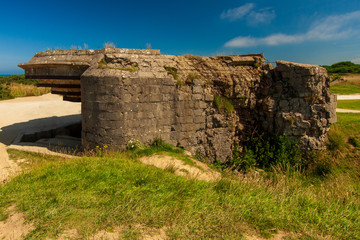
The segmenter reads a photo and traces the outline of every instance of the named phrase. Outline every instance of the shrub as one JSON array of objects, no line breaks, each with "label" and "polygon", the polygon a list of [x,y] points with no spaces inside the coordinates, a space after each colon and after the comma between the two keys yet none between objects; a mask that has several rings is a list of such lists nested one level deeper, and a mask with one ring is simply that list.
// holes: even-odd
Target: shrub
[{"label": "shrub", "polygon": [[264,169],[272,169],[270,168],[277,165],[284,166],[289,166],[292,168],[298,167],[302,167],[303,163],[301,157],[300,150],[297,145],[296,141],[290,141],[287,137],[283,135],[277,136],[266,136],[263,134],[257,137],[248,138],[244,144],[244,152],[240,152],[238,147],[234,149],[232,160],[227,164],[232,168],[240,170],[245,170],[251,167],[258,167]]},{"label": "shrub", "polygon": [[5,99],[7,99],[12,98],[10,92],[11,94],[11,91],[9,87],[7,86],[9,85],[0,85],[0,100]]},{"label": "shrub", "polygon": [[0,84],[5,84],[16,83],[28,85],[37,85],[38,81],[38,79],[25,79],[25,75],[12,75],[10,76],[0,76]]},{"label": "shrub", "polygon": [[322,67],[326,68],[329,73],[360,73],[360,65],[349,61],[342,61],[344,62],[339,62],[334,64],[330,66],[324,66]]}]

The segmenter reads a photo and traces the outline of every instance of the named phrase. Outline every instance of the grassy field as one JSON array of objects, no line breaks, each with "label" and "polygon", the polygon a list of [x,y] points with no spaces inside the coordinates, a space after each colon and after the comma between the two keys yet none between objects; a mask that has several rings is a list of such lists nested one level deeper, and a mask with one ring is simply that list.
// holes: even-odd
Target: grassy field
[{"label": "grassy field", "polygon": [[360,134],[360,114],[354,113],[337,113],[338,122],[335,125],[335,126],[340,128],[344,133],[347,136],[349,136],[353,134],[358,135]]},{"label": "grassy field", "polygon": [[360,74],[345,74],[341,76],[348,81],[337,84],[333,85],[330,87],[331,93],[336,94],[353,94],[360,93]]},{"label": "grassy field", "polygon": [[[330,133],[332,151],[313,155],[313,161],[307,169],[292,171],[285,167],[275,166],[272,172],[254,169],[245,173],[235,173],[224,170],[222,179],[214,182],[190,180],[175,175],[171,169],[163,170],[141,164],[137,157],[154,154],[157,149],[147,148],[139,152],[111,153],[104,151],[97,152],[96,156],[69,160],[62,158],[12,150],[8,150],[12,159],[29,159],[21,164],[25,172],[0,186],[0,219],[7,219],[6,209],[10,206],[16,206],[36,228],[27,235],[27,239],[44,239],[48,237],[54,238],[67,229],[77,229],[80,239],[90,238],[97,232],[104,230],[111,232],[120,228],[122,239],[141,239],[143,229],[165,229],[168,239],[241,239],[252,234],[269,238],[279,232],[285,232],[288,239],[360,239],[360,171],[359,156],[360,148],[351,143],[350,138],[360,136],[360,114],[338,114],[339,120]],[[176,154],[182,156],[180,150],[168,148],[172,155]]]},{"label": "grassy field", "polygon": [[337,103],[337,108],[349,109],[356,110],[360,110],[360,100],[338,100]]}]

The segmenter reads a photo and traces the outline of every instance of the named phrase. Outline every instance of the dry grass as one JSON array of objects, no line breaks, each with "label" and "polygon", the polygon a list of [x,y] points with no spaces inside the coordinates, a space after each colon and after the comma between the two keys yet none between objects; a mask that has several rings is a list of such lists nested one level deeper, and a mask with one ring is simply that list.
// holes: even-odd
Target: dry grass
[{"label": "dry grass", "polygon": [[9,85],[10,91],[10,95],[15,98],[16,97],[35,96],[37,96],[49,93],[51,92],[51,88],[37,87],[33,85],[28,85],[16,83],[12,83]]},{"label": "dry grass", "polygon": [[346,74],[342,77],[345,79],[349,81],[358,81],[359,85],[357,86],[360,86],[360,74],[353,73],[349,73],[347,74]]}]

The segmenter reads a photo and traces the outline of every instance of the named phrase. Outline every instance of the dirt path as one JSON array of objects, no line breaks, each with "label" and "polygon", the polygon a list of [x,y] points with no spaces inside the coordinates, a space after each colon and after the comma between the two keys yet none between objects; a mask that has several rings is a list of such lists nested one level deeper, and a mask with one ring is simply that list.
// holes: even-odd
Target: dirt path
[{"label": "dirt path", "polygon": [[360,100],[360,94],[352,94],[350,95],[337,95],[337,100]]},{"label": "dirt path", "polygon": [[63,101],[61,96],[50,94],[40,96],[19,98],[4,101],[0,101],[0,170],[0,181],[7,177],[16,170],[16,165],[13,161],[9,160],[6,150],[6,146],[11,144],[18,135],[23,132],[43,130],[53,127],[56,127],[75,122],[80,121],[81,105],[80,103],[72,103]]},{"label": "dirt path", "polygon": [[345,109],[342,109],[338,108],[337,107],[336,112],[343,113],[360,113],[360,110]]}]

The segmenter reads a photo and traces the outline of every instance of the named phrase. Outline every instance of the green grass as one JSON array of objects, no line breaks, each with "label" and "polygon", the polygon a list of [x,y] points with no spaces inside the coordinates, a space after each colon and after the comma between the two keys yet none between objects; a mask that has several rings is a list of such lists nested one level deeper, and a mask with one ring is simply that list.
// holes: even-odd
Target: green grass
[{"label": "green grass", "polygon": [[359,145],[360,141],[360,114],[354,113],[337,113],[338,122],[332,126],[331,130],[329,133],[329,147],[343,152],[350,153],[346,150],[352,145],[355,149],[355,154],[355,158],[360,159],[360,152],[357,152],[358,149],[360,151]]},{"label": "green grass", "polygon": [[140,226],[155,229],[165,229],[169,239],[241,239],[254,233],[268,238],[280,231],[289,233],[288,239],[360,239],[360,169],[359,158],[360,114],[338,113],[338,122],[332,128],[330,135],[334,150],[329,152],[320,152],[313,155],[313,162],[309,169],[292,171],[285,168],[274,167],[272,171],[266,171],[251,169],[246,173],[237,174],[225,171],[221,180],[210,182],[191,180],[175,175],[173,169],[161,170],[154,167],[141,164],[137,159],[143,156],[149,156],[156,153],[169,154],[191,164],[191,160],[182,154],[183,150],[172,146],[159,139],[155,140],[150,148],[140,146],[123,153],[112,153],[102,152],[100,156],[71,159],[12,150],[8,150],[11,159],[27,159],[27,162],[18,162],[25,172],[0,185],[0,219],[7,219],[6,209],[12,205],[25,214],[26,219],[32,222],[35,228],[25,239],[43,239],[58,236],[67,229],[77,229],[82,239],[91,237],[100,230],[123,229],[121,237],[125,239],[136,239],[141,238]]},{"label": "green grass", "polygon": [[337,102],[337,106],[338,108],[349,109],[356,110],[360,110],[360,100],[338,100]]},{"label": "green grass", "polygon": [[354,113],[337,113],[338,122],[335,124],[340,127],[343,132],[347,135],[355,134],[356,135],[360,134],[360,114]]},{"label": "green grass", "polygon": [[351,94],[360,93],[360,86],[358,86],[353,83],[349,82],[344,82],[346,83],[341,83],[334,85],[330,87],[330,92],[334,94]]},{"label": "green grass", "polygon": [[360,86],[355,83],[356,82],[350,82],[350,81],[348,82],[340,83],[332,86],[331,85],[330,90],[332,94],[353,94],[360,93]]},{"label": "green grass", "polygon": [[[304,239],[317,239],[324,236],[334,239],[360,239],[360,216],[359,212],[360,202],[359,166],[354,168],[350,159],[342,166],[352,166],[347,170],[340,169],[330,173],[326,178],[320,179],[305,175],[299,172],[251,172],[239,176],[229,173],[221,180],[212,183],[186,179],[175,175],[170,171],[163,171],[151,166],[140,164],[133,152],[106,154],[102,157],[85,157],[71,160],[32,153],[21,152],[16,150],[8,150],[12,159],[30,159],[23,174],[19,175],[0,187],[0,210],[2,218],[6,218],[5,209],[13,204],[34,224],[35,228],[26,239],[43,239],[47,237],[55,237],[67,229],[77,229],[82,238],[90,237],[101,229],[113,229],[117,226],[125,227],[122,237],[126,239],[138,238],[141,233],[135,226],[142,225],[152,228],[166,227],[166,232],[169,239],[240,239],[249,232],[254,231],[263,236],[270,236],[278,231],[286,231]],[[162,144],[155,152],[164,150]],[[181,154],[172,147],[173,154]]]}]

